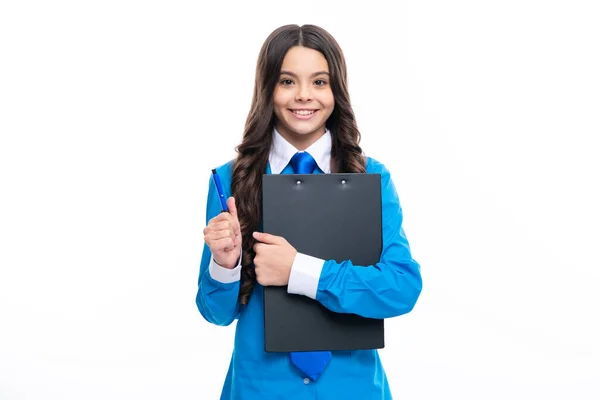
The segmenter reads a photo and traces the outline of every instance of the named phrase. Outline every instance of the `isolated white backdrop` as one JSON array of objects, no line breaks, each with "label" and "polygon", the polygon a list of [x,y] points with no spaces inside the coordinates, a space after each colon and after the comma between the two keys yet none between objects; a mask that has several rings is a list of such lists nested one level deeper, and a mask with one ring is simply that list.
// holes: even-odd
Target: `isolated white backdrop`
[{"label": "isolated white backdrop", "polygon": [[286,2],[102,1],[9,1],[0,4],[0,400],[67,399],[217,399],[229,360],[235,327],[214,327],[202,319],[194,303],[210,170],[233,157],[250,104],[257,53],[268,33],[284,23],[313,23],[325,27],[338,39],[348,59],[351,94],[366,153],[385,163],[392,172],[405,213],[405,227],[416,259],[421,263],[425,290],[412,313],[387,322],[387,347],[380,353],[397,399],[600,399],[599,257],[598,252],[600,95],[600,14],[595,1],[415,1],[354,3],[318,1]]}]

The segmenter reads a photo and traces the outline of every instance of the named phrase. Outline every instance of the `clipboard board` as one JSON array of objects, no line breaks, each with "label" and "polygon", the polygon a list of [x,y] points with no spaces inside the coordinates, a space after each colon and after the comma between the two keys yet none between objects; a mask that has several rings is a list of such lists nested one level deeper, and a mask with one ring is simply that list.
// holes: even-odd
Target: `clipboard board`
[{"label": "clipboard board", "polygon": [[[336,173],[304,175],[297,174],[263,175],[262,198],[262,228],[264,232],[284,237],[301,253],[327,260],[333,259],[339,262],[351,260],[355,267],[375,265],[380,259],[382,248],[381,174]],[[353,314],[331,312],[318,301],[302,295],[288,294],[286,287],[264,287],[264,324],[266,352],[278,352],[379,349],[384,347],[384,320],[366,318]]]}]

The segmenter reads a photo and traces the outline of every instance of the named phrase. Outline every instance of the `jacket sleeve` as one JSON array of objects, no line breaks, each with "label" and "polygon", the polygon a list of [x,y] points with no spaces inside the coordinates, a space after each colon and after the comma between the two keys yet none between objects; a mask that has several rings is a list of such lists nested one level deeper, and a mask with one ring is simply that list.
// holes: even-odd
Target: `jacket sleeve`
[{"label": "jacket sleeve", "polygon": [[[209,322],[217,325],[226,326],[232,323],[239,316],[239,306],[238,297],[240,286],[239,278],[225,283],[216,279],[211,274],[209,266],[211,264],[212,256],[209,246],[204,244],[201,260],[196,301],[197,306],[202,316]],[[220,206],[220,202],[211,180],[209,184],[206,214],[206,224],[221,211]],[[224,188],[226,197],[228,197],[230,188]]]},{"label": "jacket sleeve", "polygon": [[315,298],[332,311],[342,313],[352,313],[371,318],[388,318],[408,313],[414,307],[422,289],[422,282],[419,265],[412,257],[408,241],[402,226],[403,216],[398,196],[388,170],[382,164],[378,164],[381,171],[382,211],[382,231],[383,245],[380,260],[376,265],[364,266],[353,265],[351,261],[337,262],[329,260],[323,262]]}]

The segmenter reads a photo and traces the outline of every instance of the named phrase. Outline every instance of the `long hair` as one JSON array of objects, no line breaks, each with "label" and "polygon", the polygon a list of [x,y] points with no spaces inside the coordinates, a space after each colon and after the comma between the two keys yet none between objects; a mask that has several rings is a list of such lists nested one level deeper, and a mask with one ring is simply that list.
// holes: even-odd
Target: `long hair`
[{"label": "long hair", "polygon": [[348,90],[346,63],[341,49],[333,37],[322,28],[312,25],[285,25],[273,31],[265,41],[260,51],[257,63],[254,89],[251,106],[246,122],[242,142],[236,147],[237,155],[234,163],[231,187],[232,193],[236,200],[242,236],[242,280],[239,296],[240,304],[247,304],[255,281],[253,261],[255,255],[253,248],[255,240],[251,234],[259,229],[261,218],[261,207],[262,177],[267,167],[275,120],[273,104],[274,92],[279,79],[282,64],[285,56],[289,49],[295,46],[301,46],[319,51],[324,55],[329,67],[331,86],[335,102],[334,109],[326,124],[332,135],[331,164],[331,171],[342,173],[365,173],[365,159],[359,145],[360,135],[350,101]]}]

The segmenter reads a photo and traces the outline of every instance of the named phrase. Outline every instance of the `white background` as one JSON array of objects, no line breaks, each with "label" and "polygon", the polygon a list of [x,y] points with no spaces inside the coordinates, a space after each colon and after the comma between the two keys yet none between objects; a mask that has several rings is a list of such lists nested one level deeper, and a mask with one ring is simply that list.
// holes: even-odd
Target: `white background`
[{"label": "white background", "polygon": [[234,327],[216,327],[203,320],[196,308],[195,298],[210,169],[233,158],[251,101],[256,57],[265,38],[275,28],[286,23],[318,23],[336,36],[348,59],[351,94],[366,154],[384,162],[391,171],[405,212],[405,226],[415,257],[422,265],[425,290],[412,313],[387,322],[387,348],[380,352],[395,396],[401,399],[600,399],[600,262],[599,249],[600,15],[596,1],[417,1],[352,3],[319,1],[254,3],[178,1],[8,1],[0,6],[0,400],[61,399],[218,399],[232,348]]}]

